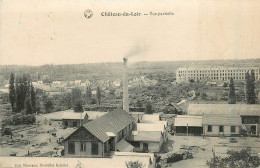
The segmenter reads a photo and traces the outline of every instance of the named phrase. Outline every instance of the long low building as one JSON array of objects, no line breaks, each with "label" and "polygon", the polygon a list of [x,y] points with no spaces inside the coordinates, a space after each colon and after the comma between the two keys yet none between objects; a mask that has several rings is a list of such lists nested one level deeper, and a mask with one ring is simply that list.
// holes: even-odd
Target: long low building
[{"label": "long low building", "polygon": [[[188,115],[197,116],[201,116],[205,118],[208,117],[209,119],[210,120],[206,123],[209,125],[214,125],[209,123],[215,121],[209,117],[217,116],[219,116],[215,119],[220,120],[222,119],[223,122],[228,121],[232,118],[236,119],[236,123],[238,124],[241,120],[242,128],[246,130],[249,135],[254,136],[258,136],[260,131],[260,105],[256,104],[190,104],[188,110]],[[232,131],[229,135],[233,135],[233,133],[234,127],[232,127]],[[233,126],[232,125],[231,123],[226,122],[229,126]],[[210,131],[207,135],[211,135]],[[237,128],[236,127],[236,131],[239,129]],[[239,132],[234,133],[236,134]],[[218,124],[221,125],[221,123]],[[231,127],[230,130],[231,131]]]},{"label": "long low building", "polygon": [[260,68],[258,67],[232,67],[217,66],[213,67],[182,67],[177,69],[176,72],[176,82],[179,83],[183,82],[187,82],[192,79],[193,80],[203,80],[203,79],[215,81],[225,81],[230,80],[231,76],[234,80],[245,80],[245,76],[246,72],[253,70],[254,70],[255,74],[255,80],[260,80]]},{"label": "long low building", "polygon": [[177,115],[174,122],[174,131],[176,135],[202,135],[203,133],[202,120],[202,116],[197,116],[181,115]]}]

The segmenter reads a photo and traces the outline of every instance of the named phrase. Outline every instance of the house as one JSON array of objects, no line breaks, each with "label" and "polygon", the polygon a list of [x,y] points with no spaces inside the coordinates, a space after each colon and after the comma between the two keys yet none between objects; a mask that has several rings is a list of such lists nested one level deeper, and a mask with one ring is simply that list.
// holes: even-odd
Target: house
[{"label": "house", "polygon": [[91,93],[93,96],[96,96],[97,92],[97,90],[92,90]]},{"label": "house", "polygon": [[105,112],[93,111],[87,111],[88,118],[88,122],[89,121],[95,120],[104,115],[108,113],[109,112]]},{"label": "house", "polygon": [[241,117],[238,115],[203,115],[202,117],[203,131],[205,136],[235,136],[240,135],[242,124]]},{"label": "house", "polygon": [[62,118],[62,124],[67,127],[79,127],[84,124],[88,122],[88,117],[87,112],[75,112],[72,110],[68,110],[64,112]]},{"label": "house", "polygon": [[174,129],[175,135],[202,135],[203,133],[202,120],[202,116],[198,116],[182,115],[177,115],[174,121]]},{"label": "house", "polygon": [[[123,139],[128,140],[132,130],[134,122],[134,118],[122,109],[117,109],[104,115],[95,120],[94,120],[83,125],[70,135],[64,140],[64,151],[65,157],[106,157],[110,155],[112,151],[116,151],[116,145]],[[125,147],[126,143],[125,142],[121,142]],[[131,147],[130,144],[127,145]]]},{"label": "house", "polygon": [[161,124],[165,126],[166,127],[168,126],[168,122],[166,121],[162,121],[161,119],[161,115],[163,114],[151,114],[153,115],[149,114],[144,114],[141,121],[139,122],[144,123],[157,124]]},{"label": "house", "polygon": [[120,87],[121,83],[121,80],[117,79],[118,80],[113,81],[113,85],[116,87]]},{"label": "house", "polygon": [[7,84],[3,87],[8,88],[9,88],[10,84]]},{"label": "house", "polygon": [[76,80],[75,79],[74,84],[79,85],[81,84],[81,80]]},{"label": "house", "polygon": [[62,83],[62,81],[53,81],[52,84],[55,85],[61,85]]},{"label": "house", "polygon": [[129,141],[131,141],[131,143],[135,148],[134,147],[134,152],[159,152],[163,143],[163,135],[161,131],[132,131],[131,137],[130,137]]},{"label": "house", "polygon": [[86,86],[90,86],[91,84],[92,83],[88,80],[85,81]]},{"label": "house", "polygon": [[137,131],[161,131],[161,132],[163,136],[163,142],[166,142],[167,140],[167,128],[164,124],[156,123],[137,123],[136,125]]}]

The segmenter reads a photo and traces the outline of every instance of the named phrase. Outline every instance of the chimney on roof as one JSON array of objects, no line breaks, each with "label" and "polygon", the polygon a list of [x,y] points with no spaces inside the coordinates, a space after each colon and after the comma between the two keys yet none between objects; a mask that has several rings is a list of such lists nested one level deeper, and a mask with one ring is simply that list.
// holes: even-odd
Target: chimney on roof
[{"label": "chimney on roof", "polygon": [[129,102],[128,87],[128,76],[127,63],[128,59],[127,58],[123,58],[124,63],[123,72],[123,110],[126,110],[124,111],[129,112]]}]

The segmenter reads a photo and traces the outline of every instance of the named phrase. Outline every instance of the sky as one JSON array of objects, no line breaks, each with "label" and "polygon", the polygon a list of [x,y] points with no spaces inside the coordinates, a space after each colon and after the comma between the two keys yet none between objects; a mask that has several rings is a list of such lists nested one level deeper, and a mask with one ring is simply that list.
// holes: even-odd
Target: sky
[{"label": "sky", "polygon": [[[12,64],[25,65],[64,64],[74,64],[104,62],[118,62],[123,61],[122,57],[129,57],[129,61],[164,61],[197,60],[236,59],[245,59],[260,58],[260,24],[259,20],[260,16],[260,0],[254,0],[247,1],[243,0],[149,0],[134,1],[102,0],[97,1],[91,0],[1,0],[0,19],[0,65],[8,65]],[[121,17],[108,17],[101,16],[101,12],[135,12],[146,13],[149,15]],[[167,16],[151,16],[149,12],[171,12],[175,15]],[[84,12],[88,9],[92,10],[93,16],[88,19],[84,16]]]}]

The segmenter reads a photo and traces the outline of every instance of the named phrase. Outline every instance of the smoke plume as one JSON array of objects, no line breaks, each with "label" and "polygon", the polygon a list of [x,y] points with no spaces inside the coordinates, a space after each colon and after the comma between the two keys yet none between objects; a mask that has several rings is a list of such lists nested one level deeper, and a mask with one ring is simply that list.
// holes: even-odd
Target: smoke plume
[{"label": "smoke plume", "polygon": [[125,57],[126,58],[134,57],[135,56],[146,51],[147,51],[147,47],[144,45],[137,45],[133,47],[128,53]]}]

